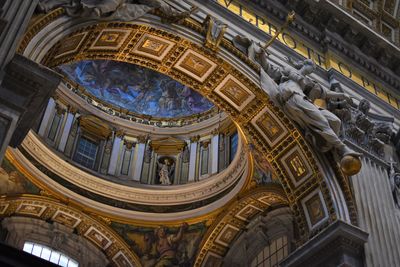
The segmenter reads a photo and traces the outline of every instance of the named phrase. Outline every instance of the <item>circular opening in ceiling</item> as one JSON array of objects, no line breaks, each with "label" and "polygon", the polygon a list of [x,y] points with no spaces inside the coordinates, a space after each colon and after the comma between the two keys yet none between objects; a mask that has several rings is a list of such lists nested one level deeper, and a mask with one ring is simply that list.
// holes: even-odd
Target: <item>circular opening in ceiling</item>
[{"label": "circular opening in ceiling", "polygon": [[179,118],[198,115],[207,112],[214,108],[213,104],[197,92],[165,75],[143,67],[128,63],[108,60],[83,60],[76,62],[58,66],[62,73],[70,80],[76,83],[88,94],[107,105],[120,108],[136,114],[140,114],[160,118]]}]

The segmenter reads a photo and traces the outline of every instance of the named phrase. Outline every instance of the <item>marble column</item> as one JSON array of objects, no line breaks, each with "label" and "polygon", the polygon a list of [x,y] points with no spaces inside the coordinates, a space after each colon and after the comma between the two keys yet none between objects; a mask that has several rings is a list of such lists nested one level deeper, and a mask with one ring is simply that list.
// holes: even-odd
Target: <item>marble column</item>
[{"label": "marble column", "polygon": [[121,145],[123,137],[121,132],[116,132],[114,138],[111,154],[110,161],[108,168],[108,174],[115,176],[116,174],[117,165],[121,149]]},{"label": "marble column", "polygon": [[72,125],[74,121],[75,116],[76,115],[69,111],[68,110],[66,120],[64,126],[61,136],[60,141],[58,146],[58,150],[62,152],[64,152],[68,138]]},{"label": "marble column", "polygon": [[192,182],[195,181],[196,171],[197,163],[196,165],[197,157],[197,152],[198,146],[199,136],[195,136],[197,137],[192,137],[190,140],[190,150],[189,163],[189,167],[188,182]]},{"label": "marble column", "polygon": [[133,176],[133,180],[139,182],[141,179],[142,170],[144,158],[146,144],[142,142],[136,144],[135,153],[135,164]]},{"label": "marble column", "polygon": [[371,157],[366,156],[362,158],[362,167],[360,172],[356,175],[351,177],[351,181],[353,186],[357,210],[357,213],[359,226],[370,234],[368,241],[365,245],[366,267],[383,266],[400,266],[400,210],[395,207],[388,174],[388,167],[385,163]]},{"label": "marble column", "polygon": [[55,100],[52,98],[50,98],[43,116],[39,129],[38,134],[43,137],[45,136],[46,130],[49,125],[49,122],[51,117],[55,110],[56,104]]},{"label": "marble column", "polygon": [[213,136],[211,140],[211,174],[214,174],[218,172],[218,167],[219,159],[218,161],[219,151],[219,135],[217,131]]}]

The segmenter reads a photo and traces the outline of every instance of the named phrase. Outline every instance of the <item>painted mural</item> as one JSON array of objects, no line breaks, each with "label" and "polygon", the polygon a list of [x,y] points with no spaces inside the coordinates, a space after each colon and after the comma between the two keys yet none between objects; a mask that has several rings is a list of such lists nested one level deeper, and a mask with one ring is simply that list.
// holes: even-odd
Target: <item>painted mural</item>
[{"label": "painted mural", "polygon": [[173,267],[177,266],[182,267],[188,267],[193,265],[197,250],[203,236],[206,231],[206,226],[202,223],[190,226],[184,222],[180,227],[170,228],[164,226],[160,226],[156,228],[136,227],[136,226],[120,224],[114,222],[111,227],[118,232],[132,248],[139,257],[143,266],[146,267]]},{"label": "painted mural", "polygon": [[278,179],[273,179],[276,177],[273,172],[272,166],[270,164],[258,149],[253,144],[249,144],[248,148],[250,153],[252,154],[254,161],[254,169],[253,178],[258,185],[261,185],[269,183]]},{"label": "painted mural", "polygon": [[69,64],[59,66],[59,68],[70,80],[74,81],[80,85],[89,93],[101,100],[111,105],[121,107],[135,113],[149,115],[154,117],[171,118],[184,117],[208,111],[213,107],[213,104],[196,92],[165,75],[136,65],[127,63],[107,60],[85,60]]},{"label": "painted mural", "polygon": [[7,196],[25,193],[37,194],[41,191],[35,186],[21,173],[6,159],[4,159],[2,164],[0,168],[0,195],[9,195]]}]

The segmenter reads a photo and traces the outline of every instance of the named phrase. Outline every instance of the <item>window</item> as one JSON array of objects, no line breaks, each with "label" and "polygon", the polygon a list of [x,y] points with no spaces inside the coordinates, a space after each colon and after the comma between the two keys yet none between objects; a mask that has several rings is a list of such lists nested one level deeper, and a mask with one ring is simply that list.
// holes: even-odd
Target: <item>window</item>
[{"label": "window", "polygon": [[237,151],[238,141],[238,133],[236,132],[230,136],[229,139],[230,147],[229,154],[229,158],[230,162],[232,162],[234,158]]},{"label": "window", "polygon": [[93,169],[95,163],[98,147],[97,143],[94,142],[86,138],[82,137],[79,140],[76,151],[74,159],[76,162],[88,168]]},{"label": "window", "polygon": [[60,252],[51,249],[51,248],[38,244],[30,242],[25,242],[23,249],[23,251],[46,260],[50,262],[54,263],[60,266],[67,267],[77,267],[79,266],[78,262],[74,260]]},{"label": "window", "polygon": [[54,117],[48,134],[48,138],[52,141],[54,142],[56,137],[57,133],[62,117],[62,116],[56,113]]},{"label": "window", "polygon": [[271,241],[270,245],[266,246],[251,263],[251,267],[278,267],[280,262],[288,255],[288,245],[287,236],[282,236],[278,238]]},{"label": "window", "polygon": [[381,31],[385,38],[389,39],[390,41],[394,41],[394,29],[390,26],[387,24],[383,22],[381,24]]}]

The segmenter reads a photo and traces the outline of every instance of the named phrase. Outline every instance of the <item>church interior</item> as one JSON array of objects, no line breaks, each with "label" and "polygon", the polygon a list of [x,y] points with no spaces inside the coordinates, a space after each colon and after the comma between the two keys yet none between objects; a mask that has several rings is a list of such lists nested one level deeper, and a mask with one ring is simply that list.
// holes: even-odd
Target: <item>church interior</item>
[{"label": "church interior", "polygon": [[400,0],[19,0],[1,0],[0,8],[0,266],[131,267],[363,267],[400,267]]}]

